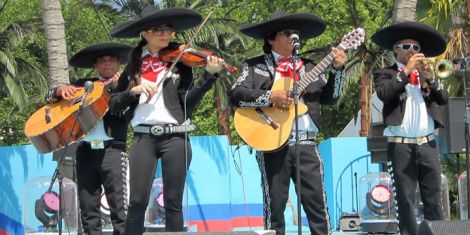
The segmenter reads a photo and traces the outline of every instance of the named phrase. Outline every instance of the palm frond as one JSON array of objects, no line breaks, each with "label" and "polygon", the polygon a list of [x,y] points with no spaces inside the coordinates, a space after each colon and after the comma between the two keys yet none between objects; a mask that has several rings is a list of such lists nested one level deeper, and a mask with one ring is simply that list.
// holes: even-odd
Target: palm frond
[{"label": "palm frond", "polygon": [[27,101],[29,100],[28,96],[23,87],[19,85],[12,75],[8,73],[4,73],[6,74],[3,74],[2,79],[7,88],[8,92],[9,93],[11,97],[21,110],[22,110],[27,107]]},{"label": "palm frond", "polygon": [[8,53],[1,50],[0,51],[0,66],[4,68],[1,69],[6,73],[8,73],[12,75],[12,76],[16,76],[16,65],[15,61],[12,56]]},{"label": "palm frond", "polygon": [[27,85],[32,84],[34,93],[34,98],[29,101],[31,102],[36,102],[42,100],[44,95],[47,91],[49,87],[49,83],[42,70],[42,69],[37,66],[26,61],[21,58],[16,58],[16,62],[18,66],[19,70],[19,81],[23,84]]}]

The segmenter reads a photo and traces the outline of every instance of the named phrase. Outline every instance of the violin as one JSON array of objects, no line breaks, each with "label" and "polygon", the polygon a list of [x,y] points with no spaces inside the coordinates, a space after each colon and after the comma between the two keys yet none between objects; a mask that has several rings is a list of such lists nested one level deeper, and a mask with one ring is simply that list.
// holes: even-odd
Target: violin
[{"label": "violin", "polygon": [[[201,67],[205,66],[207,62],[207,58],[213,54],[210,50],[197,50],[193,48],[188,48],[182,52],[182,46],[177,45],[173,45],[166,48],[161,49],[159,52],[160,59],[165,62],[174,62],[179,56],[179,61],[180,61],[187,66],[192,67]],[[228,64],[224,61],[223,66],[226,71],[233,74],[237,73],[237,68]]]}]

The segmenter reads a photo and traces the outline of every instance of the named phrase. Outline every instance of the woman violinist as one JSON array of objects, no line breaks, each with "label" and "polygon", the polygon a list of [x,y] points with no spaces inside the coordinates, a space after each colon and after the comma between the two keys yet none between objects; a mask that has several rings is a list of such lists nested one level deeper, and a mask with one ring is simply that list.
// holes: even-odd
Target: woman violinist
[{"label": "woman violinist", "polygon": [[163,191],[166,222],[165,226],[166,231],[183,231],[183,222],[182,203],[185,179],[191,159],[191,145],[185,138],[185,133],[196,128],[188,119],[203,96],[211,87],[222,68],[223,60],[213,56],[208,56],[203,78],[193,82],[192,69],[179,61],[170,72],[171,63],[162,61],[159,55],[160,50],[168,47],[172,38],[173,32],[188,29],[201,23],[202,17],[197,13],[188,9],[178,8],[161,9],[151,6],[145,8],[141,13],[139,19],[127,22],[117,26],[111,30],[110,34],[115,37],[127,38],[140,36],[141,40],[131,53],[129,63],[123,74],[129,79],[121,79],[118,87],[128,87],[126,91],[114,94],[110,99],[110,111],[127,117],[134,129],[134,137],[130,152],[130,198],[125,231],[126,235],[143,234],[145,210],[148,204],[158,159],[162,162]]}]

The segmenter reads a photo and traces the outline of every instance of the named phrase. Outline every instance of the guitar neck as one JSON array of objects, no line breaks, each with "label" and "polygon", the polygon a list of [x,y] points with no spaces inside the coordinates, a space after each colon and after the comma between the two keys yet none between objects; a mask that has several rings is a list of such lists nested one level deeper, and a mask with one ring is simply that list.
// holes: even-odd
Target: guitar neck
[{"label": "guitar neck", "polygon": [[[327,67],[331,64],[334,59],[334,55],[335,55],[333,51],[331,51],[328,55],[319,62],[311,71],[307,73],[305,77],[302,77],[299,83],[299,87],[300,91],[299,94],[303,93],[306,87],[311,83],[317,80],[320,74],[324,72]],[[336,48],[339,50],[344,50],[344,46],[341,44]]]}]

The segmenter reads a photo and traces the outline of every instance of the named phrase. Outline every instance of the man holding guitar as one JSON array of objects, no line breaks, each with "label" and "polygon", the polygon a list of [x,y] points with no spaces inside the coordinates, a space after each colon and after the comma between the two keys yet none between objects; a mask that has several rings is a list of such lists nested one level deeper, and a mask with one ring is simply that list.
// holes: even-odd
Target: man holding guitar
[{"label": "man holding guitar", "polygon": [[[232,88],[229,95],[233,105],[240,107],[237,111],[239,118],[246,118],[249,114],[245,115],[244,109],[254,113],[253,119],[258,118],[264,128],[274,130],[290,124],[286,132],[290,140],[280,140],[280,147],[276,149],[264,148],[263,144],[252,146],[259,151],[257,157],[260,167],[264,192],[265,212],[265,228],[275,230],[277,234],[285,234],[284,212],[286,207],[291,177],[295,181],[296,164],[294,146],[294,131],[291,127],[293,119],[284,124],[277,114],[289,113],[293,102],[289,89],[274,89],[276,81],[287,77],[289,82],[294,76],[301,81],[308,78],[309,74],[316,65],[310,60],[301,58],[292,67],[293,38],[308,39],[319,35],[325,30],[326,25],[319,17],[309,14],[288,14],[281,12],[276,12],[271,15],[271,19],[261,23],[243,25],[239,30],[244,34],[253,38],[264,40],[263,55],[249,59],[244,62],[242,74]],[[341,95],[344,76],[343,68],[346,61],[345,51],[333,47],[333,51],[329,56],[329,62],[333,64],[327,77],[322,73],[315,79],[311,78],[311,84],[300,84],[300,88],[304,90],[300,97],[300,103],[308,106],[308,112],[299,116],[300,168],[302,191],[301,197],[303,206],[307,216],[311,234],[330,234],[331,232],[323,184],[323,166],[315,142],[315,137],[320,128],[320,104],[334,104]],[[268,134],[250,133],[259,135],[253,139],[276,142],[278,137]],[[239,132],[242,128],[255,129],[254,125],[244,121],[240,121],[237,128]],[[241,134],[245,141],[251,145],[250,141]],[[328,66],[327,62],[322,61],[324,66]]]},{"label": "man holding guitar", "polygon": [[[95,235],[101,234],[102,229],[100,209],[100,202],[103,184],[110,210],[111,218],[114,229],[113,235],[124,234],[127,205],[127,169],[128,161],[126,153],[127,123],[123,117],[107,112],[104,117],[81,141],[76,152],[76,165],[78,192],[81,212],[82,227],[84,234]],[[89,79],[81,79],[71,85],[62,85],[51,89],[46,95],[46,102],[53,103],[65,99],[73,98],[78,91],[87,81],[100,82],[104,85],[106,92],[111,92],[119,77],[119,64],[127,63],[128,55],[132,47],[124,44],[114,43],[102,43],[85,48],[74,55],[70,60],[71,65],[78,68],[94,68],[100,77]]]}]

